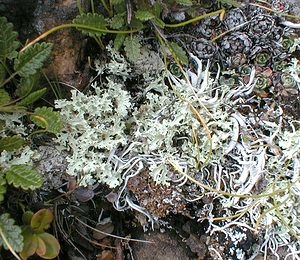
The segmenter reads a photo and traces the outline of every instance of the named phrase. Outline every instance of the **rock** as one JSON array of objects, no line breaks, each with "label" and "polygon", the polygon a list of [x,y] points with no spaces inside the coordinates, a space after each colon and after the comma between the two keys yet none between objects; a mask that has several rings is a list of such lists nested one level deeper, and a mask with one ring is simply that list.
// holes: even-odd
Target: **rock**
[{"label": "rock", "polygon": [[[76,1],[72,0],[30,0],[26,1],[20,0],[0,0],[0,15],[7,17],[9,21],[13,23],[15,30],[19,33],[21,42],[31,41],[44,32],[56,26],[63,24],[71,23],[74,18],[78,15],[78,10]],[[45,39],[48,42],[52,42],[54,46],[50,59],[44,71],[50,80],[62,82],[66,84],[77,88],[86,87],[89,81],[88,61],[85,52],[85,47],[86,43],[85,38],[80,32],[74,29],[63,29],[53,33]],[[82,0],[84,11],[89,9],[89,0]]]},{"label": "rock", "polygon": [[172,233],[168,231],[164,233],[156,232],[149,233],[151,234],[142,233],[140,239],[149,241],[153,241],[155,243],[145,243],[139,242],[132,245],[134,259],[153,260],[153,259],[158,260],[174,259],[179,260],[184,260],[195,259],[194,257],[190,256],[191,254],[181,241],[181,239]]},{"label": "rock", "polygon": [[[54,44],[54,48],[51,57],[50,61],[45,71],[48,77],[52,78],[77,88],[85,87],[88,82],[88,64],[87,59],[84,54],[85,45],[84,36],[78,31],[74,29],[62,29],[52,34],[45,40]],[[63,24],[71,23],[74,18],[78,15],[78,10],[76,1],[68,0],[57,0],[54,5],[52,0],[38,0],[37,6],[34,13],[34,17],[33,22],[36,33],[41,34],[50,29],[56,26]]]}]

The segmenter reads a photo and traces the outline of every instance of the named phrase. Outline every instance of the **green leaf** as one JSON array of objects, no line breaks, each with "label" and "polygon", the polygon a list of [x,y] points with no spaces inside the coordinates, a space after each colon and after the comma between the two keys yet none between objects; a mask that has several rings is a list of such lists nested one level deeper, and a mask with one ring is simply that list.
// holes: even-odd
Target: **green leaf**
[{"label": "green leaf", "polygon": [[177,59],[184,64],[188,65],[188,58],[186,54],[186,53],[183,48],[176,43],[174,42],[169,42],[169,46],[172,54]]},{"label": "green leaf", "polygon": [[124,0],[111,0],[112,5],[117,5],[123,3]]},{"label": "green leaf", "polygon": [[121,48],[124,42],[126,35],[124,34],[117,34],[116,38],[115,36],[114,44],[114,48],[118,50]]},{"label": "green leaf", "polygon": [[32,217],[34,214],[32,211],[27,211],[23,213],[22,217],[22,221],[24,225],[30,225]]},{"label": "green leaf", "polygon": [[[0,64],[0,87],[5,79],[6,75],[6,70],[5,66],[1,63]],[[2,88],[4,86],[3,84]]]},{"label": "green leaf", "polygon": [[0,107],[0,112],[12,113],[17,112],[26,112],[26,107],[19,106],[15,105],[10,105],[12,106],[6,106]]},{"label": "green leaf", "polygon": [[53,221],[54,217],[52,212],[48,209],[41,209],[32,216],[31,221],[31,228],[37,231],[37,232],[41,232],[49,228],[52,221]]},{"label": "green leaf", "polygon": [[126,55],[126,56],[130,61],[135,62],[140,58],[141,54],[140,49],[141,49],[141,45],[138,38],[137,37],[133,35],[134,36],[127,36],[125,40],[124,41],[124,48]]},{"label": "green leaf", "polygon": [[16,95],[21,98],[22,98],[30,94],[39,81],[40,77],[40,73],[36,73],[35,75],[29,77],[23,78],[21,78],[20,83],[17,87],[16,91]]},{"label": "green leaf", "polygon": [[0,151],[1,151],[5,150],[10,152],[18,149],[22,147],[25,143],[25,141],[21,136],[17,135],[12,135],[14,136],[5,137],[1,138],[0,141]]},{"label": "green leaf", "polygon": [[16,57],[17,55],[16,49],[20,46],[20,42],[18,40],[17,42],[18,33],[14,31],[13,30],[13,25],[12,23],[8,23],[6,18],[4,17],[0,17],[0,58],[4,63],[6,59],[6,58],[11,59]]},{"label": "green leaf", "polygon": [[22,106],[27,106],[33,103],[43,96],[47,91],[47,88],[43,88],[43,89],[38,90],[30,94],[24,98],[19,102],[16,104]]},{"label": "green leaf", "polygon": [[5,174],[1,172],[0,173],[0,201],[1,203],[4,199],[4,196],[6,192],[7,188],[6,190],[6,183]]},{"label": "green leaf", "polygon": [[11,100],[10,96],[4,89],[0,89],[0,106],[3,106],[9,103]]},{"label": "green leaf", "polygon": [[45,259],[52,259],[58,256],[60,249],[60,245],[56,238],[52,235],[46,232],[44,232],[36,235],[40,241],[43,241],[43,246],[42,250],[39,250],[40,248],[37,249],[37,254],[41,257]]},{"label": "green leaf", "polygon": [[135,13],[135,17],[140,20],[143,21],[147,21],[152,19],[156,17],[155,16],[154,14],[150,12],[145,10],[146,11],[142,10],[137,10]]},{"label": "green leaf", "polygon": [[125,13],[121,13],[123,14],[117,14],[112,17],[111,23],[111,27],[114,29],[118,29],[122,28],[125,24],[125,17],[124,19]]},{"label": "green leaf", "polygon": [[60,116],[58,112],[53,111],[53,108],[49,107],[40,107],[35,109],[34,114],[30,118],[34,123],[40,127],[45,129],[47,131],[55,134],[60,132],[61,131],[63,127],[62,122],[60,118]]},{"label": "green leaf", "polygon": [[44,42],[40,44],[38,43],[37,43],[29,47],[22,52],[19,53],[18,57],[15,61],[14,66],[14,70],[22,77],[28,77],[28,76],[36,74],[37,71],[42,68],[43,64],[45,61],[49,56],[50,55],[53,44]]},{"label": "green leaf", "polygon": [[23,238],[21,234],[21,228],[18,226],[13,224],[16,222],[12,219],[8,213],[5,213],[0,216],[0,246],[3,246],[7,251],[8,247],[10,247],[16,252],[21,252],[21,251],[23,247]]},{"label": "green leaf", "polygon": [[191,0],[175,0],[176,2],[177,3],[181,5],[188,6],[194,5],[193,4]]},{"label": "green leaf", "polygon": [[240,3],[235,0],[216,0],[222,4],[226,4],[231,5],[235,7],[239,7],[242,5]]},{"label": "green leaf", "polygon": [[28,165],[12,165],[9,170],[6,171],[6,176],[7,182],[17,188],[20,187],[25,190],[31,189],[32,190],[39,188],[42,186],[43,180],[41,174],[36,170],[30,166]]},{"label": "green leaf", "polygon": [[80,28],[79,30],[88,35],[91,37],[96,36],[101,36],[103,33],[93,30],[92,28],[105,29],[109,24],[105,19],[103,15],[94,13],[95,14],[89,13],[83,13],[75,18],[73,21],[74,24],[79,24],[88,26],[93,27],[90,29],[84,29]]},{"label": "green leaf", "polygon": [[157,16],[157,18],[160,17],[161,13],[163,9],[161,4],[157,2],[155,2],[153,6],[153,12],[156,18]]},{"label": "green leaf", "polygon": [[22,251],[20,254],[22,258],[22,259],[26,259],[31,256],[34,255],[38,247],[38,240],[37,235],[33,233],[30,227],[31,226],[25,226],[24,228],[23,226],[22,234],[24,238],[24,246]]}]

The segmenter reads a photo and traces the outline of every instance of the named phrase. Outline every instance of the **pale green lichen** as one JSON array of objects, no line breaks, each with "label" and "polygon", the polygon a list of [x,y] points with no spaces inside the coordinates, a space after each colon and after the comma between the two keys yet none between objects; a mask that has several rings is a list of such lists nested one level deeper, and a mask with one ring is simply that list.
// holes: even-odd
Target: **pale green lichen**
[{"label": "pale green lichen", "polygon": [[[173,184],[174,164],[179,165],[185,173],[210,187],[210,189],[189,184],[184,188],[189,194],[188,200],[199,199],[206,193],[217,201],[224,214],[222,224],[214,221],[214,200],[201,219],[208,219],[210,224],[208,232],[223,232],[227,235],[231,232],[229,227],[236,225],[253,231],[257,224],[263,231],[261,235],[265,242],[261,245],[260,251],[274,243],[278,246],[287,246],[291,252],[300,246],[296,238],[300,236],[299,217],[300,191],[299,177],[300,153],[300,133],[295,121],[291,131],[283,128],[281,107],[274,108],[266,104],[264,110],[273,112],[266,116],[257,112],[249,105],[253,100],[251,95],[256,83],[254,70],[252,70],[249,83],[245,85],[231,86],[224,84],[219,86],[210,75],[208,68],[198,70],[197,74],[190,71],[186,72],[191,82],[177,78],[159,67],[156,74],[148,73],[142,69],[136,74],[130,69],[137,64],[131,65],[117,52],[109,47],[112,60],[106,64],[97,63],[97,70],[105,84],[93,83],[93,88],[87,95],[73,90],[71,100],[58,100],[56,104],[66,125],[65,132],[60,135],[58,140],[61,146],[71,151],[68,160],[69,164],[67,173],[78,177],[81,184],[86,185],[99,181],[114,188],[124,182],[118,197],[133,205],[126,194],[125,188],[129,179],[146,169],[156,183],[167,185]],[[135,98],[131,97],[123,82],[134,75],[140,79]],[[298,62],[293,61],[287,71],[297,80]],[[124,203],[118,203],[115,209],[124,210]],[[198,62],[198,66],[202,68],[202,62],[193,57]],[[228,217],[237,214],[234,221]],[[243,194],[245,197],[238,197],[233,194]],[[153,53],[147,57],[157,57]],[[148,212],[143,213],[150,219]],[[255,194],[267,194],[260,197]],[[202,117],[201,121],[195,111]]]}]

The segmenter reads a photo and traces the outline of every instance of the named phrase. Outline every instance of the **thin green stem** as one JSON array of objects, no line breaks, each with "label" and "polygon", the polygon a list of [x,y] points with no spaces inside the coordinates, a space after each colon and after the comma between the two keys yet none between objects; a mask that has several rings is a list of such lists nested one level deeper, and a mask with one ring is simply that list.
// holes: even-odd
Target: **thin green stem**
[{"label": "thin green stem", "polygon": [[108,5],[105,0],[101,0],[101,2],[103,6],[111,18],[113,15],[112,9],[110,4],[110,8]]},{"label": "thin green stem", "polygon": [[213,12],[198,16],[189,20],[179,23],[175,24],[165,24],[165,28],[166,27],[174,28],[184,26],[188,24],[193,23],[208,17],[218,14],[224,13],[226,11],[223,9],[221,9]]},{"label": "thin green stem", "polygon": [[0,88],[1,88],[15,77],[18,73],[19,72],[14,72],[14,73],[9,76],[11,77],[9,77],[0,84]]},{"label": "thin green stem", "polygon": [[93,14],[95,13],[94,2],[93,0],[89,1],[91,2],[91,10]]},{"label": "thin green stem", "polygon": [[51,34],[62,29],[69,28],[85,29],[91,31],[95,33],[99,32],[100,33],[122,34],[127,34],[137,32],[141,30],[142,30],[142,28],[138,29],[128,30],[115,30],[103,29],[87,25],[79,24],[63,24],[52,28],[39,36],[24,47],[21,50],[21,52],[28,48],[30,46]]},{"label": "thin green stem", "polygon": [[77,0],[77,7],[80,15],[83,14],[83,10],[81,0]]}]

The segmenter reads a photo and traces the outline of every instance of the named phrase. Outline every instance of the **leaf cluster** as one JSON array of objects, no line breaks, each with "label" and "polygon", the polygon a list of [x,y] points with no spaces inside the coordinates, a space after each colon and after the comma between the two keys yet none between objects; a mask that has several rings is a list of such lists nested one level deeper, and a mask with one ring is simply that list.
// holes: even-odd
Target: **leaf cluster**
[{"label": "leaf cluster", "polygon": [[22,227],[22,235],[24,238],[24,245],[23,249],[20,254],[24,260],[33,255],[36,254],[44,259],[52,259],[58,256],[60,249],[60,245],[56,238],[52,235],[46,232],[54,218],[53,213],[48,209],[42,209],[34,214],[30,211],[26,211],[23,215],[23,220],[24,224]]},{"label": "leaf cluster", "polygon": [[[168,47],[177,61],[187,64],[188,60],[186,53],[177,43],[168,41],[163,35],[163,31],[166,25],[162,18],[164,13],[175,6],[182,7],[189,7],[193,4],[191,0],[171,0],[162,2],[158,1],[151,3],[153,1],[110,1],[102,0],[102,4],[106,11],[104,14],[99,14],[94,12],[90,13],[82,13],[73,20],[73,23],[79,25],[84,25],[85,28],[80,27],[79,30],[93,38],[98,42],[101,47],[104,47],[100,37],[108,32],[113,32],[117,35],[114,40],[114,48],[117,49],[123,48],[127,58],[134,63],[141,55],[141,44],[138,37],[129,32],[143,31],[147,30],[154,33],[156,37],[162,37],[163,39],[164,44]],[[96,27],[99,30],[95,30]]]},{"label": "leaf cluster", "polygon": [[[13,25],[7,21],[6,17],[0,17],[0,111],[1,115],[0,126],[0,151],[1,155],[8,154],[13,159],[15,155],[20,152],[27,142],[25,138],[28,133],[20,133],[11,127],[16,123],[14,122],[9,122],[12,114],[28,115],[30,120],[36,124],[40,129],[32,133],[41,132],[48,132],[56,134],[61,130],[62,124],[58,113],[54,112],[52,108],[46,107],[36,108],[34,112],[30,112],[28,107],[43,96],[48,89],[39,87],[40,70],[48,58],[52,48],[52,44],[48,43],[37,43],[27,48],[23,51],[17,49],[22,45],[17,39],[18,33],[13,30]],[[43,177],[35,168],[30,165],[23,163],[7,163],[6,166],[3,160],[0,169],[0,203],[4,202],[4,196],[7,190],[8,185],[25,190],[33,190],[41,187],[43,182]],[[16,256],[16,252],[21,252],[23,248],[23,240],[20,227],[14,224],[14,220],[6,212],[0,216],[0,245],[9,250]],[[48,240],[49,235],[45,234],[39,240],[39,250],[40,256],[48,254],[48,243],[52,248],[52,242]],[[41,241],[45,241],[44,245]]]}]

